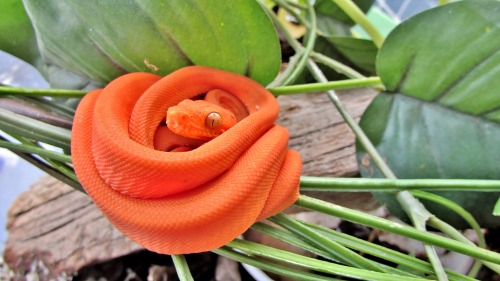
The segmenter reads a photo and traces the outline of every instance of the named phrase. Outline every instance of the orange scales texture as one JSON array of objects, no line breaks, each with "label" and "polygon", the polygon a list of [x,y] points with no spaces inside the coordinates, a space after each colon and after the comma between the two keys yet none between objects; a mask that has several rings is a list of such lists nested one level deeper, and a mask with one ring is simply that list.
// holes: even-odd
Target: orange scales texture
[{"label": "orange scales texture", "polygon": [[[236,74],[204,67],[193,66],[181,69],[163,78],[148,73],[133,73],[119,77],[103,89],[93,91],[85,96],[78,108],[75,117],[72,140],[72,154],[75,170],[86,191],[107,218],[122,232],[143,246],[153,251],[166,254],[181,254],[207,251],[224,245],[245,231],[255,222],[277,213],[293,203],[297,199],[301,162],[298,152],[287,149],[288,133],[286,129],[274,124],[279,110],[277,101],[265,88],[248,78]],[[219,89],[232,94],[246,107],[249,115],[221,135],[193,150],[179,153],[155,150],[155,135],[167,109],[185,99],[191,99],[214,89]]]}]

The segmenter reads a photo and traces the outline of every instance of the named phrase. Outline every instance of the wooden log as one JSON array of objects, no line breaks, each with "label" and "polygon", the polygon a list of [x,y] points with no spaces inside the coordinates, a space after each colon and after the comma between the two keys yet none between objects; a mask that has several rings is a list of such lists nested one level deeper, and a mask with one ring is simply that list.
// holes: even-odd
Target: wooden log
[{"label": "wooden log", "polygon": [[[7,227],[9,234],[4,253],[4,260],[20,279],[28,272],[38,271],[38,276],[42,281],[63,274],[70,275],[87,265],[113,259],[142,249],[139,245],[125,237],[104,218],[87,196],[49,177],[43,177],[26,192],[19,196],[9,211]],[[282,107],[278,122],[290,130],[290,147],[299,151],[303,159],[303,174],[314,176],[354,176],[358,174],[354,143],[356,138],[325,94],[309,94],[305,95],[282,96],[277,99]],[[375,94],[371,89],[339,92],[340,100],[357,121]],[[350,207],[362,209],[372,208],[368,202],[371,196],[361,193],[319,193],[312,195]]]},{"label": "wooden log", "polygon": [[124,236],[106,220],[92,202],[88,196],[65,185],[55,179],[45,175],[27,191],[20,195],[13,204],[8,213],[8,220],[7,224],[8,236],[4,253],[4,260],[17,276],[23,276],[29,272],[36,270],[42,279],[50,279],[63,273],[71,274],[86,265],[121,256],[143,248]]}]

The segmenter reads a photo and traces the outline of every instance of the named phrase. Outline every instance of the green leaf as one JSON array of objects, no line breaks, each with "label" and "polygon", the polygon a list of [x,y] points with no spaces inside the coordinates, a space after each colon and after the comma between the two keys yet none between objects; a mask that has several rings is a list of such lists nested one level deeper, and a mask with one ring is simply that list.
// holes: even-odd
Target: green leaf
[{"label": "green leaf", "polygon": [[0,3],[0,50],[7,52],[25,61],[34,65],[38,64],[40,57],[38,50],[34,31],[21,1],[17,0],[2,0]]},{"label": "green leaf", "polygon": [[[500,179],[500,94],[498,90],[500,86],[500,25],[498,18],[500,11],[500,1],[477,1],[462,1],[432,9],[422,13],[399,25],[387,38],[379,53],[377,60],[378,73],[387,90],[374,100],[361,119],[360,124],[398,178]],[[473,214],[483,227],[500,226],[500,218],[490,215],[500,193],[458,192],[434,192],[454,201]],[[435,204],[425,204],[429,210],[440,218],[458,227],[467,227],[466,223],[453,213]],[[365,177],[381,177],[364,150],[357,144],[361,175]],[[404,216],[402,211],[388,194],[377,193],[377,197],[387,204],[392,213]]]},{"label": "green leaf", "polygon": [[500,216],[500,197],[499,197],[494,207],[493,214],[495,216]]},{"label": "green leaf", "polygon": [[351,62],[357,67],[361,69],[370,73],[375,73],[375,60],[378,50],[374,43],[370,40],[354,38],[350,37],[326,37],[326,40],[331,43],[336,50]]},{"label": "green leaf", "polygon": [[[343,61],[347,61],[360,69],[371,73],[375,73],[375,59],[378,49],[371,40],[361,39],[351,37],[351,26],[355,23],[331,0],[320,0],[315,2],[315,7],[317,14],[317,27],[320,32],[319,35],[323,37],[317,40],[318,45],[326,44],[327,52],[325,54],[334,59],[338,59]],[[355,2],[362,11],[367,12],[375,1],[369,0],[359,0]]]},{"label": "green leaf", "polygon": [[[320,14],[328,16],[333,18],[338,21],[350,26],[354,25],[354,21],[352,21],[346,13],[331,0],[317,0],[314,4],[315,9],[318,15]],[[375,1],[373,0],[354,0],[353,2],[364,12],[368,11]]]},{"label": "green leaf", "polygon": [[263,84],[269,83],[279,71],[281,57],[278,38],[271,22],[257,1],[239,0],[232,1],[198,0],[149,1],[143,0],[122,2],[117,0],[103,1],[91,1],[23,0],[36,32],[43,57],[50,65],[61,68],[87,80],[105,83],[125,73],[135,71],[146,71],[164,75],[182,67],[190,65],[204,65],[246,75]]},{"label": "green leaf", "polygon": [[[368,18],[382,35],[385,37],[398,25],[397,21],[388,15],[379,8],[374,6],[366,14]],[[357,25],[350,30],[357,36],[354,37],[361,37],[359,38],[369,39],[370,37],[363,29],[361,26]]]}]

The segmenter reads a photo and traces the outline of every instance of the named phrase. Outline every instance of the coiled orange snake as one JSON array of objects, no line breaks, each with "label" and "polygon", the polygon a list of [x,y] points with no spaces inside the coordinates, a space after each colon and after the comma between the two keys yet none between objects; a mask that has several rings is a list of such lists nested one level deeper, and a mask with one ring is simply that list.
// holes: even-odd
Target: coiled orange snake
[{"label": "coiled orange snake", "polygon": [[237,74],[200,66],[193,66],[180,69],[164,77],[146,73],[132,73],[117,78],[104,88],[92,91],[83,98],[75,115],[72,137],[72,154],[75,171],[86,191],[109,221],[132,240],[153,251],[166,254],[181,254],[208,251],[226,244],[249,228],[255,222],[282,211],[297,200],[301,162],[299,154],[287,148],[289,136],[287,129],[274,124],[279,110],[277,101],[263,86],[248,78]]}]

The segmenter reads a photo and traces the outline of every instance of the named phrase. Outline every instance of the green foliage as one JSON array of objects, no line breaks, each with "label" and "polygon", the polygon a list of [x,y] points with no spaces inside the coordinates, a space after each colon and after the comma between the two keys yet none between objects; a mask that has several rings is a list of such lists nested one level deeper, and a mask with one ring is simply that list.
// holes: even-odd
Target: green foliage
[{"label": "green foliage", "polygon": [[[482,248],[484,241],[479,233],[479,247],[474,245],[453,228],[436,219],[433,214],[458,226],[478,226],[470,214],[450,201],[420,190],[431,190],[459,203],[481,221],[481,227],[499,225],[500,218],[490,216],[500,192],[500,173],[498,141],[500,137],[500,67],[500,25],[498,21],[500,2],[481,0],[460,2],[429,10],[399,25],[388,37],[380,50],[383,38],[361,11],[368,12],[374,0],[316,0],[311,8],[306,1],[278,0],[250,1],[246,0],[224,1],[209,0],[131,1],[23,0],[27,14],[19,0],[4,0],[0,5],[0,48],[37,66],[55,87],[76,89],[94,88],[130,71],[146,71],[164,75],[187,65],[205,65],[247,75],[265,86],[274,79],[280,68],[280,47],[273,22],[296,53],[283,77],[307,69],[318,83],[271,88],[274,95],[324,91],[356,135],[360,170],[365,179],[350,178],[301,177],[302,190],[358,191],[363,190],[396,191],[406,196],[402,203],[411,214],[425,214],[424,218],[416,228],[302,195],[297,202],[297,206],[471,256],[500,273],[500,254]],[[325,258],[320,260],[246,241],[236,240],[214,252],[262,269],[299,280],[335,280],[339,276],[368,280],[425,280],[431,278],[458,280],[476,280],[443,268],[435,258],[431,263],[355,237],[280,214],[270,219],[276,226],[258,223],[252,228]],[[71,131],[48,117],[58,117],[70,125],[75,111],[65,103],[67,97],[81,97],[86,91],[0,87],[0,95],[15,104],[9,109],[0,109],[0,145],[7,148],[76,189],[82,189],[72,168],[69,153]],[[357,87],[381,87],[386,89],[376,97],[363,116],[360,128],[332,90]],[[294,15],[307,31],[301,45],[276,19],[273,9],[283,8]],[[192,280],[186,260],[181,255],[172,257],[181,280]],[[363,28],[371,39],[357,39],[351,32],[353,25]],[[40,109],[27,114],[21,110],[21,103],[26,101]],[[442,231],[449,237],[426,232],[425,223]],[[57,153],[45,150],[44,142],[62,149]],[[442,204],[427,204],[425,209],[414,197]],[[391,210],[403,216],[403,211],[391,200]],[[353,68],[370,75],[377,73],[380,77],[365,77]],[[336,81],[340,75],[355,79]],[[500,200],[495,206],[495,214],[500,213]],[[391,179],[372,179],[383,174]],[[400,178],[413,178],[406,180],[394,179],[393,172]],[[476,187],[485,193],[469,192]],[[483,180],[446,180],[449,178]],[[469,223],[457,218],[457,213]]]},{"label": "green foliage", "polygon": [[0,50],[7,52],[31,64],[36,65],[39,63],[40,56],[36,42],[34,31],[21,1],[17,0],[2,0],[0,3]]},{"label": "green foliage", "polygon": [[[375,73],[375,58],[378,50],[371,40],[357,38],[351,37],[351,27],[355,24],[352,19],[345,14],[332,0],[322,0],[314,2],[317,14],[318,29],[322,38],[317,49],[320,53],[326,51],[330,57],[341,60],[346,60],[360,69],[369,73]],[[370,0],[363,0],[361,1],[354,1],[361,10],[365,12],[369,10],[374,1]]]},{"label": "green foliage", "polygon": [[183,0],[173,1],[137,1],[124,3],[120,1],[89,1],[25,0],[24,3],[32,21],[39,41],[40,51],[48,64],[57,66],[45,72],[52,83],[62,79],[60,69],[76,74],[84,80],[105,83],[127,72],[146,71],[164,75],[187,65],[204,65],[246,75],[263,84],[269,83],[276,75],[279,69],[280,51],[276,33],[266,14],[257,2],[241,0],[225,2],[212,0],[208,1]]},{"label": "green foliage", "polygon": [[[355,23],[342,9],[331,0],[317,0],[314,4],[315,9],[317,13],[326,17],[333,19],[340,24],[341,23],[346,24],[344,25],[351,26],[355,24]],[[364,12],[368,11],[376,0],[354,0],[353,2]]]},{"label": "green foliage", "polygon": [[[500,136],[499,108],[500,68],[500,26],[497,22],[500,3],[495,1],[463,1],[426,11],[399,25],[387,38],[378,55],[377,70],[387,90],[378,95],[363,116],[360,124],[398,178],[447,178],[470,179],[500,179],[498,140]],[[500,193],[450,192],[442,191],[437,193],[460,204],[477,218],[482,226],[500,226],[500,218],[490,215]],[[426,204],[427,208],[440,217],[458,227],[468,227],[466,223],[454,214],[436,204]],[[402,211],[389,195],[381,193],[376,196],[389,205],[391,211],[402,215]],[[362,175],[366,177],[381,177],[373,165],[360,165]],[[358,157],[361,162],[367,155],[358,145]]]}]

